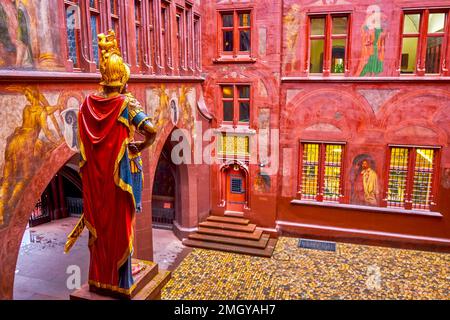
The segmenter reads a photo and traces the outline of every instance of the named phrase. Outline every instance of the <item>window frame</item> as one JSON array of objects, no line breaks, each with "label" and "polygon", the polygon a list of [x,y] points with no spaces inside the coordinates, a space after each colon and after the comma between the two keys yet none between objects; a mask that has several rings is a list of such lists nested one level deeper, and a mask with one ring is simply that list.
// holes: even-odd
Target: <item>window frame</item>
[{"label": "window frame", "polygon": [[[79,0],[64,0],[63,4],[64,12],[65,32],[66,30],[65,39],[65,44],[67,52],[66,53],[67,61],[70,61],[71,65],[70,67],[71,71],[83,71],[82,54],[82,36],[81,32],[82,22],[81,5]],[[77,63],[72,60],[70,56],[68,40],[67,19],[67,9],[72,6],[77,7],[78,21],[80,24],[80,29],[75,29],[74,33],[75,35],[75,52]]]},{"label": "window frame", "polygon": [[[247,82],[239,82],[227,83],[219,83],[220,95],[220,107],[221,123],[225,125],[231,125],[234,127],[241,126],[245,126],[250,127],[252,122],[252,103],[253,91],[252,84]],[[249,102],[249,121],[247,122],[239,121],[240,116],[239,103],[242,102]],[[226,101],[233,101],[233,121],[224,121],[224,111],[223,102]],[[249,89],[249,98],[239,98],[239,87],[248,85]],[[223,87],[233,87],[233,98],[223,98]]]},{"label": "window frame", "polygon": [[[307,34],[306,59],[307,59],[306,66],[306,71],[308,75],[321,76],[350,76],[350,58],[351,46],[352,12],[343,12],[307,13],[307,23],[306,30]],[[332,43],[333,39],[342,39],[345,38],[344,73],[335,73],[331,72],[332,58]],[[311,49],[311,39],[324,39],[324,48],[322,72],[318,73],[310,73]],[[341,17],[347,17],[347,32],[345,36],[343,34],[335,35],[332,34],[332,22],[333,18],[338,18]],[[311,19],[315,18],[325,18],[324,35],[311,35]]]},{"label": "window frame", "polygon": [[[398,66],[397,70],[399,75],[404,76],[429,76],[449,75],[449,71],[447,67],[449,51],[448,46],[450,39],[449,33],[450,33],[450,7],[445,7],[443,8],[429,8],[407,9],[402,9],[400,28],[398,62]],[[426,73],[426,57],[427,41],[429,37],[443,37],[442,47],[443,49],[439,61],[439,73]],[[403,47],[403,38],[408,38],[417,37],[418,41],[416,52],[415,70],[412,74],[402,73],[401,66]],[[445,13],[444,26],[444,31],[441,33],[428,33],[429,15],[435,13]],[[420,14],[419,30],[419,34],[404,34],[404,30],[405,16],[411,14]]]},{"label": "window frame", "polygon": [[[298,165],[297,195],[298,199],[305,201],[327,203],[337,203],[341,204],[346,203],[345,194],[345,181],[344,179],[346,171],[345,165],[346,161],[346,153],[347,143],[340,141],[328,141],[306,140],[299,140]],[[339,191],[338,201],[336,201],[325,199],[323,192],[325,182],[326,146],[328,145],[339,145],[342,149],[342,154],[340,160]],[[304,145],[307,144],[318,144],[319,146],[317,182],[318,185],[316,194],[314,199],[308,198],[304,198],[302,195],[303,186],[302,182],[303,174],[303,163]]]},{"label": "window frame", "polygon": [[201,36],[201,16],[195,13],[194,12],[193,19],[193,69],[198,72],[202,72],[202,57]]},{"label": "window frame", "polygon": [[[248,62],[254,62],[253,54],[254,50],[254,24],[253,7],[233,7],[231,8],[221,8],[217,10],[217,55],[220,59],[215,59],[215,62],[219,62],[220,60],[241,62],[239,61]],[[239,34],[241,30],[250,30],[250,51],[240,51],[240,41]],[[223,31],[233,31],[233,51],[223,51]],[[248,27],[244,26],[243,27],[239,26],[239,14],[248,12],[250,19],[250,24]],[[233,14],[233,27],[223,27],[223,20],[222,16],[225,14]]]},{"label": "window frame", "polygon": [[[384,188],[384,194],[385,196],[382,203],[382,206],[395,210],[399,209],[429,212],[430,211],[435,211],[437,207],[437,202],[436,204],[439,179],[441,152],[442,148],[441,146],[431,145],[424,146],[420,145],[407,145],[389,144],[386,156],[386,170]],[[416,161],[416,149],[424,149],[433,150],[434,153],[430,191],[429,207],[425,209],[415,207],[412,200],[414,187],[414,177]],[[405,194],[402,206],[389,205],[388,197],[389,185],[389,180],[391,168],[391,156],[393,148],[399,148],[408,149],[407,169],[405,187]]]}]

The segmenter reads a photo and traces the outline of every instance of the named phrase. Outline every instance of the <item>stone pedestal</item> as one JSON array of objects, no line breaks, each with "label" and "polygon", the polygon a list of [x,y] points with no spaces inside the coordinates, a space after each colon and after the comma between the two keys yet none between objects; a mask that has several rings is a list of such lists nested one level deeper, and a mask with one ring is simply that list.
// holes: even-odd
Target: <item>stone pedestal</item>
[{"label": "stone pedestal", "polygon": [[132,264],[143,264],[146,268],[134,277],[135,286],[129,295],[106,289],[99,288],[85,283],[81,288],[73,292],[70,296],[70,300],[115,300],[119,299],[136,300],[155,300],[161,298],[161,291],[162,289],[170,279],[171,275],[170,271],[163,270],[159,270],[156,263],[149,261],[133,259]]}]

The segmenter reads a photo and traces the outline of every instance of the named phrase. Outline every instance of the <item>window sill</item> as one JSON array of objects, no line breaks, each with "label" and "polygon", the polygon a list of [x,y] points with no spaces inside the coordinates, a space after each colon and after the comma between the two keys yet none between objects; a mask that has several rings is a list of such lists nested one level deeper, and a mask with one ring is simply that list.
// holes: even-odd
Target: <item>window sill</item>
[{"label": "window sill", "polygon": [[255,58],[248,56],[221,56],[218,58],[213,59],[213,63],[254,63],[256,62],[256,58]]},{"label": "window sill", "polygon": [[242,135],[255,135],[257,130],[251,129],[247,126],[240,126],[234,127],[231,125],[222,125],[218,128],[214,129],[214,132],[217,133],[237,134]]},{"label": "window sill", "polygon": [[323,207],[338,208],[353,210],[371,212],[376,212],[392,214],[396,214],[413,215],[430,217],[441,218],[443,217],[441,213],[428,211],[414,210],[396,209],[392,208],[376,207],[365,206],[348,204],[344,204],[328,202],[320,202],[301,200],[297,199],[293,199],[291,202],[292,205],[306,205]]}]

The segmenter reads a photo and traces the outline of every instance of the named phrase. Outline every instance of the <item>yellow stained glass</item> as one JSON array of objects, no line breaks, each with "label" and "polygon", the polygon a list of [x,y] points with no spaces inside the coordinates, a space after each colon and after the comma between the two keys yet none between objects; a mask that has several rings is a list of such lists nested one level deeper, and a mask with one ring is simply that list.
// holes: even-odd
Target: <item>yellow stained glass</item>
[{"label": "yellow stained glass", "polygon": [[219,147],[219,154],[229,156],[235,155],[239,155],[248,156],[249,154],[249,137],[247,136],[224,135],[220,135],[218,143]]}]

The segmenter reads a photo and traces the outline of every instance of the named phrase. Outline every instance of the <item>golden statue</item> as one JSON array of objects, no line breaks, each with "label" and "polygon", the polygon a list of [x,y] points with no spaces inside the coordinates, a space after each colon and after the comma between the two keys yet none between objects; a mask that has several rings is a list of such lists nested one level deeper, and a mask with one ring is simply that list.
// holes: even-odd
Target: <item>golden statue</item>
[{"label": "golden statue", "polygon": [[[58,132],[59,137],[55,137],[48,127],[47,122],[48,118],[51,119],[56,129],[60,129],[55,117],[54,113],[62,108],[58,105],[54,106],[50,106],[46,98],[39,91],[37,87],[33,86],[24,87],[10,86],[6,90],[22,92],[29,103],[23,109],[22,123],[7,139],[5,154],[5,162],[3,170],[3,179],[0,190],[0,226],[4,221],[4,215],[6,210],[14,208],[26,185],[32,177],[35,164],[50,150],[63,140],[61,132]],[[39,134],[42,132],[49,142],[45,142],[39,139]]]},{"label": "golden statue", "polygon": [[[80,109],[78,124],[81,159],[80,166],[80,173],[82,177],[84,214],[68,238],[65,251],[70,250],[83,228],[87,227],[90,233],[89,247],[90,248],[89,290],[112,295],[118,294],[127,298],[131,297],[136,287],[133,276],[131,258],[133,247],[135,212],[141,211],[141,202],[143,175],[140,152],[154,142],[156,131],[150,118],[146,115],[140,103],[126,90],[131,70],[123,61],[117,42],[114,31],[110,30],[107,34],[98,34],[100,54],[101,91],[87,96]],[[142,141],[134,141],[135,130],[146,138]]]}]

